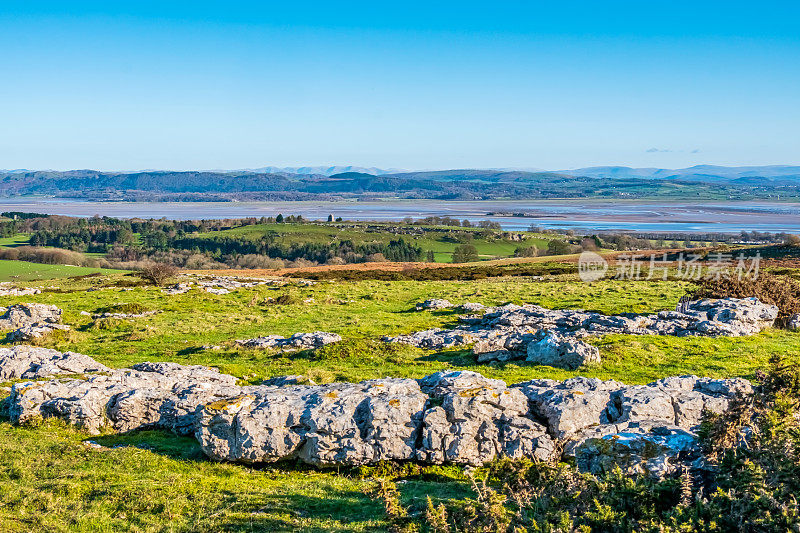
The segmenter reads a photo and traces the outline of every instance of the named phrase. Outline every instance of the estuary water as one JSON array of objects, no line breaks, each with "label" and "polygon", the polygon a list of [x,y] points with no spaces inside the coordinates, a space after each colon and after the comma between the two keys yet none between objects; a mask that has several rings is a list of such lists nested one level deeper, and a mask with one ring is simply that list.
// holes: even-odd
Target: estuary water
[{"label": "estuary water", "polygon": [[704,203],[680,202],[572,200],[467,201],[401,200],[365,201],[236,202],[102,202],[47,198],[0,198],[0,211],[18,211],[89,217],[96,215],[126,218],[163,218],[184,220],[253,217],[298,214],[310,220],[326,220],[329,214],[349,220],[399,221],[406,217],[447,216],[473,221],[490,220],[498,222],[507,230],[524,230],[533,225],[548,228],[562,228],[585,232],[607,230],[702,233],[707,232],[737,233],[741,231],[780,232],[800,233],[800,203],[772,202],[716,202]]}]

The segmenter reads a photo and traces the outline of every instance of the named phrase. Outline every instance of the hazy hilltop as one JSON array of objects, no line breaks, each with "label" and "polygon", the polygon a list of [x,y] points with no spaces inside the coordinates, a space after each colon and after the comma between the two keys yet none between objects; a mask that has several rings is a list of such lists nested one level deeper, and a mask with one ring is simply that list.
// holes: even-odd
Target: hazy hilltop
[{"label": "hazy hilltop", "polygon": [[100,200],[203,201],[260,200],[300,200],[345,198],[366,199],[391,198],[460,200],[575,198],[635,198],[697,200],[716,199],[800,199],[800,166],[777,165],[769,166],[729,167],[700,165],[683,169],[637,168],[618,166],[592,167],[558,172],[505,169],[462,169],[411,171],[401,171],[350,166],[265,167],[259,169],[231,171],[163,171],[113,172],[89,170],[39,171],[19,169],[0,172],[0,197],[32,195]]},{"label": "hazy hilltop", "polygon": [[350,172],[354,172],[372,175],[382,175],[403,172],[398,169],[383,169],[375,167],[343,166],[335,166],[313,166],[291,167],[281,167],[269,166],[253,169],[245,169],[245,171],[250,172],[270,174],[277,173],[281,173],[303,175],[319,175],[328,176]]},{"label": "hazy hilltop", "polygon": [[710,165],[699,165],[681,169],[641,168],[636,168],[620,166],[608,166],[592,167],[561,171],[566,174],[600,178],[616,178],[677,179],[701,182],[719,182],[732,181],[750,178],[770,178],[800,183],[800,166],[779,165],[730,167]]}]

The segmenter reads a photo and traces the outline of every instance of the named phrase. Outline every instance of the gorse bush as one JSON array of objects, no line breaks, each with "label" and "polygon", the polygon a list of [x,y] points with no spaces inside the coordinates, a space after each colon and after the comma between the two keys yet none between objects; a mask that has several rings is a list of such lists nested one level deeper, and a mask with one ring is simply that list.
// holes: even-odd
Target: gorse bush
[{"label": "gorse bush", "polygon": [[385,473],[387,477],[378,481],[372,494],[384,503],[387,518],[393,531],[469,532],[569,532],[576,531],[631,532],[728,531],[763,532],[800,530],[800,367],[797,363],[775,357],[768,372],[759,374],[754,392],[736,399],[725,413],[716,416],[705,414],[699,441],[706,454],[707,468],[660,480],[642,476],[623,475],[619,469],[602,476],[579,473],[574,466],[519,460],[499,459],[484,469],[465,471],[473,495],[465,498],[441,498],[433,492],[424,503],[417,498],[414,504],[405,507],[400,504],[402,495],[394,481],[404,474],[415,476],[415,470],[386,468],[372,471],[376,476]]},{"label": "gorse bush", "polygon": [[715,491],[704,509],[707,516],[729,530],[766,531],[800,531],[800,407],[800,365],[795,361],[774,356],[772,360],[770,372],[758,375],[760,383],[755,394],[741,397],[721,416],[709,416],[702,429],[702,440],[707,456],[717,465],[717,474],[714,480]]},{"label": "gorse bush", "polygon": [[698,280],[696,288],[690,294],[695,298],[736,298],[757,297],[761,302],[776,305],[779,310],[777,324],[783,326],[793,314],[800,312],[800,284],[789,278],[761,272],[756,278],[750,277],[724,277]]}]

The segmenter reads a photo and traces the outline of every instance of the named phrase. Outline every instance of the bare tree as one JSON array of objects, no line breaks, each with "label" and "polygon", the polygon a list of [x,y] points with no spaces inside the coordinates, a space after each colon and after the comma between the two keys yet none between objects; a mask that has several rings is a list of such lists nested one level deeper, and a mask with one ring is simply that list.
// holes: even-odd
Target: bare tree
[{"label": "bare tree", "polygon": [[158,263],[154,262],[148,264],[141,269],[139,276],[155,285],[160,286],[164,284],[168,280],[176,275],[178,271],[177,267],[173,265],[165,263]]}]

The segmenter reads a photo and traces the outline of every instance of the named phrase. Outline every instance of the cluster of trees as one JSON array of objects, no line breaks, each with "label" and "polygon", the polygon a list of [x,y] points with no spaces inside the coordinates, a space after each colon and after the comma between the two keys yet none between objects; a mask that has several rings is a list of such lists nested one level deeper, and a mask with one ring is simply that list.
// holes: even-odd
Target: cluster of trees
[{"label": "cluster of trees", "polygon": [[[495,231],[499,224],[487,220],[476,223],[444,216],[432,216],[415,220],[407,219],[405,224],[388,229],[398,237],[390,242],[356,242],[349,240],[327,242],[279,242],[280,232],[272,230],[257,234],[237,235],[214,233],[233,228],[260,224],[307,223],[301,215],[187,221],[143,219],[124,220],[108,217],[77,218],[21,212],[5,212],[0,223],[0,235],[9,236],[19,233],[31,233],[30,244],[35,247],[49,247],[81,252],[106,253],[110,261],[158,260],[184,266],[190,263],[207,265],[264,268],[272,261],[327,263],[353,263],[371,261],[434,261],[434,251],[425,251],[400,236],[405,233],[416,234],[432,231],[442,233],[438,238],[458,245],[452,255],[452,261],[458,263],[477,261],[480,255],[472,242],[476,239],[507,239],[509,235]],[[794,245],[800,244],[800,238],[783,233],[742,232],[738,234],[632,233],[600,233],[581,237],[572,230],[545,229],[531,225],[530,231],[553,235],[544,249],[523,242],[515,251],[515,256],[563,255],[598,249],[643,250],[658,248],[689,248],[698,243],[783,242]],[[378,229],[366,227],[365,232],[388,230],[382,226]],[[329,214],[328,223],[342,221]],[[482,230],[456,228],[477,228]]]},{"label": "cluster of trees", "polygon": [[22,232],[32,232],[30,244],[34,246],[57,247],[77,251],[104,252],[114,246],[129,246],[135,243],[138,234],[144,247],[160,250],[166,249],[170,240],[183,238],[192,234],[213,232],[252,225],[276,223],[302,223],[306,220],[300,215],[283,216],[279,214],[275,217],[251,217],[239,219],[189,220],[185,221],[171,220],[135,219],[125,220],[109,217],[76,218],[12,212],[2,214],[11,219],[0,224],[0,234],[7,236]]},{"label": "cluster of trees", "polygon": [[172,237],[162,232],[142,233],[142,243],[144,248],[156,251],[183,250],[206,255],[223,262],[239,255],[255,254],[278,259],[292,260],[303,259],[319,263],[328,263],[338,257],[345,262],[365,262],[371,255],[382,254],[385,259],[391,261],[419,261],[422,256],[422,249],[400,238],[386,243],[375,242],[357,244],[350,240],[336,241],[328,243],[319,243],[311,242],[284,244],[275,242],[274,234],[265,234],[260,240],[251,240],[225,236],[179,236]]},{"label": "cluster of trees", "polygon": [[117,227],[105,226],[86,226],[77,228],[54,230],[40,230],[31,235],[30,242],[31,246],[42,246],[62,248],[75,251],[94,252],[106,252],[110,245],[131,245],[134,241],[134,234],[129,227]]},{"label": "cluster of trees", "polygon": [[[754,231],[742,231],[738,233],[727,233],[713,232],[697,233],[675,232],[631,232],[617,233],[605,231],[591,232],[592,237],[601,239],[604,247],[613,249],[626,250],[660,248],[670,247],[679,248],[690,248],[695,246],[699,243],[726,244],[759,244],[764,243],[777,244],[791,242],[793,235],[783,232],[774,233]],[[545,228],[537,225],[530,225],[527,231],[544,234],[560,235],[570,238],[577,236],[574,229]]]},{"label": "cluster of trees", "polygon": [[462,227],[467,228],[477,228],[497,230],[501,229],[500,223],[488,220],[482,220],[474,223],[466,219],[461,220],[447,216],[430,216],[415,220],[409,216],[403,219],[404,224],[440,226]]}]

